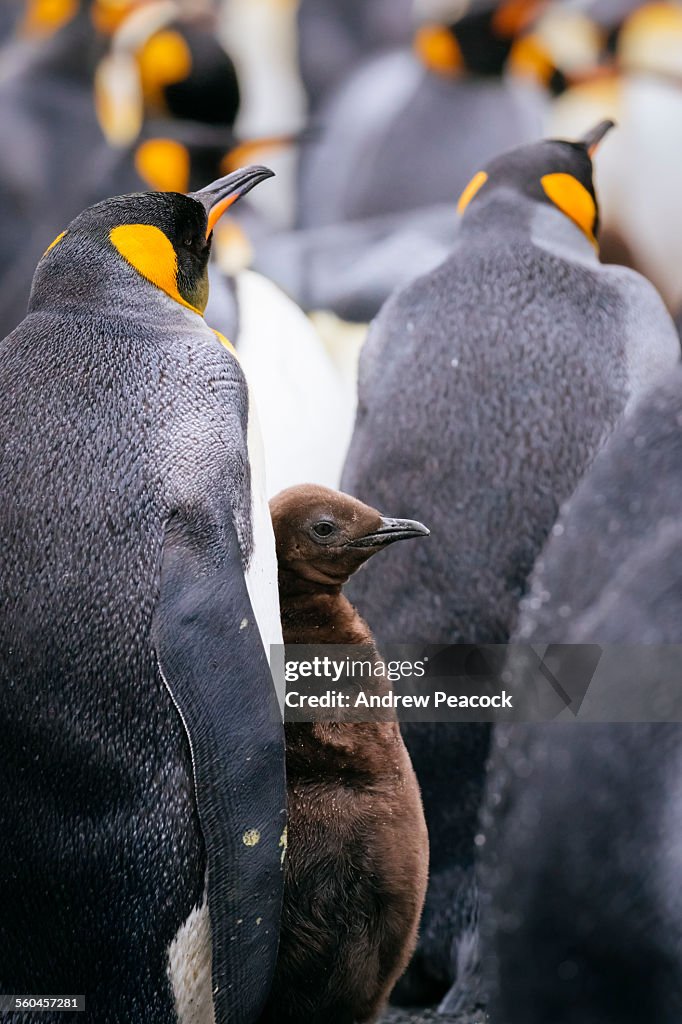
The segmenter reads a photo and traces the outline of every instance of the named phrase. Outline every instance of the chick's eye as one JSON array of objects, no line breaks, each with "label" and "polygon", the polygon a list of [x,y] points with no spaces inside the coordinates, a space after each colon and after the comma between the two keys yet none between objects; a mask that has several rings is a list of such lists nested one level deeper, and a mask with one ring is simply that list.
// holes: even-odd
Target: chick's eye
[{"label": "chick's eye", "polygon": [[321,521],[313,525],[313,532],[320,537],[329,537],[334,531],[334,527],[330,522]]}]

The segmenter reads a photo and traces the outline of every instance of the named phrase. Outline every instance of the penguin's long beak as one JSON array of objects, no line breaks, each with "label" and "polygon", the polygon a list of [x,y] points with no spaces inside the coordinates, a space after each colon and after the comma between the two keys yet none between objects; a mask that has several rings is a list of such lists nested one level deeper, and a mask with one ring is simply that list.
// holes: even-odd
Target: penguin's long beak
[{"label": "penguin's long beak", "polygon": [[207,222],[206,237],[209,237],[216,223],[226,210],[258,184],[262,181],[274,176],[274,172],[267,167],[255,165],[240,169],[219,179],[198,191],[189,194],[189,196],[202,204],[207,212]]},{"label": "penguin's long beak", "polygon": [[347,546],[351,548],[383,547],[395,542],[420,536],[429,536],[430,530],[418,521],[382,517],[380,529],[350,542]]},{"label": "penguin's long beak", "polygon": [[608,119],[599,123],[589,131],[580,139],[580,143],[587,151],[591,159],[593,157],[599,145],[608,132],[615,126],[615,121]]}]

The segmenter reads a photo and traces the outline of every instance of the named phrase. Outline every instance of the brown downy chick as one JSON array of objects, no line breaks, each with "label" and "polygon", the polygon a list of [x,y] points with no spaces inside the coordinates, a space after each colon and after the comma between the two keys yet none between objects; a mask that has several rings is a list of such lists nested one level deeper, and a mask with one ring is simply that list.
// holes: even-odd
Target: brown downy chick
[{"label": "brown downy chick", "polygon": [[[397,722],[332,722],[287,723],[288,848],[285,860],[285,890],[279,953],[274,983],[261,1024],[359,1024],[375,1020],[413,953],[426,886],[428,865],[428,840],[418,785]],[[367,647],[379,661],[370,629],[341,592],[346,581],[369,557],[395,541],[427,535],[429,530],[415,521],[389,519],[350,496],[309,484],[281,491],[270,503],[277,549],[282,624],[285,644],[363,644],[362,658],[367,659]]]}]

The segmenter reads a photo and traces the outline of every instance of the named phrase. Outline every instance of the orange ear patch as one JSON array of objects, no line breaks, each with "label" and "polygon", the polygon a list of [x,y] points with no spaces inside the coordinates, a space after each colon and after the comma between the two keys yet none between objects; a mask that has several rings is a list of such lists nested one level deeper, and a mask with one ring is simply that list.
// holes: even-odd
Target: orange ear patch
[{"label": "orange ear patch", "polygon": [[157,109],[165,109],[163,91],[166,86],[185,80],[190,74],[192,67],[192,59],[189,47],[179,32],[168,29],[158,32],[150,38],[137,55],[143,94],[148,105]]},{"label": "orange ear patch", "polygon": [[76,14],[78,10],[78,0],[29,0],[20,30],[24,34],[34,36],[50,36],[70,21]]},{"label": "orange ear patch", "polygon": [[114,34],[131,12],[136,0],[94,0],[90,9],[91,20],[97,31],[109,36]]},{"label": "orange ear patch", "polygon": [[595,201],[586,188],[572,175],[564,173],[545,174],[541,179],[542,188],[551,201],[582,230],[596,248],[598,244],[594,232],[597,213]]},{"label": "orange ear patch", "polygon": [[145,141],[136,150],[134,160],[136,170],[142,179],[154,190],[185,193],[189,190],[190,176],[190,157],[187,148],[176,140],[160,138]]},{"label": "orange ear patch", "polygon": [[548,51],[539,36],[534,34],[528,34],[516,40],[512,47],[507,66],[509,71],[514,75],[536,81],[545,86],[549,84],[555,71],[555,65]]},{"label": "orange ear patch", "polygon": [[459,74],[465,67],[463,56],[459,45],[454,35],[444,26],[434,24],[421,27],[415,35],[413,44],[414,52],[425,66],[438,74],[453,77]]},{"label": "orange ear patch", "polygon": [[472,200],[484,185],[488,179],[487,173],[483,171],[479,171],[473,177],[460,196],[457,206],[458,213],[462,215]]},{"label": "orange ear patch", "polygon": [[492,29],[498,36],[509,38],[514,37],[529,25],[542,8],[546,5],[545,0],[505,0],[498,7],[492,19]]},{"label": "orange ear patch", "polygon": [[177,278],[178,265],[176,252],[172,244],[163,231],[152,225],[132,224],[119,226],[112,229],[109,236],[112,244],[123,257],[138,273],[164,292],[177,302],[201,316],[201,311],[184,299],[178,291]]}]

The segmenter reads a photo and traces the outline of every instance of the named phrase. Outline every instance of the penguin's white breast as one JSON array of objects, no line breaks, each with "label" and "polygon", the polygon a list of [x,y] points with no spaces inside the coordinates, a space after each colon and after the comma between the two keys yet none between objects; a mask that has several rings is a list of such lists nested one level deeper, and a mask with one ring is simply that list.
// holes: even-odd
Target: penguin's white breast
[{"label": "penguin's white breast", "polygon": [[249,388],[248,445],[251,480],[252,549],[245,576],[248,593],[267,657],[270,662],[270,646],[283,643],[279,601],[277,564],[274,535],[267,497],[264,452],[257,411]]},{"label": "penguin's white breast", "polygon": [[178,1024],[215,1024],[215,1019],[212,994],[212,947],[211,930],[206,890],[201,904],[194,908],[175,936],[168,949],[168,974],[173,993]]}]

